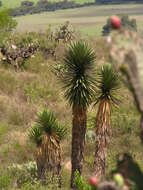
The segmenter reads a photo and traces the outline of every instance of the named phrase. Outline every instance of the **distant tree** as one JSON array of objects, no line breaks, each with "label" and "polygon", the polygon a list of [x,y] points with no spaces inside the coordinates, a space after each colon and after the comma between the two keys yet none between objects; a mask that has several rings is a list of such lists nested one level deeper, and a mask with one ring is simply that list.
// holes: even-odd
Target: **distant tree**
[{"label": "distant tree", "polygon": [[[121,24],[123,28],[133,31],[137,32],[135,31],[137,31],[137,27],[136,20],[134,19],[130,19],[128,15],[124,15],[120,16],[121,20]],[[108,17],[107,22],[103,27],[102,34],[105,36],[109,34],[112,30],[111,23],[110,24],[110,20]]]},{"label": "distant tree", "polygon": [[12,31],[12,30],[16,28],[17,24],[16,20],[15,20],[10,16],[9,11],[5,9],[6,10],[1,10],[0,13],[0,41],[3,42],[5,38],[9,36],[9,35]]},{"label": "distant tree", "polygon": [[96,4],[122,4],[135,3],[142,3],[143,1],[143,0],[95,0],[96,2]]},{"label": "distant tree", "polygon": [[0,8],[2,5],[2,1],[0,1]]},{"label": "distant tree", "polygon": [[16,20],[15,20],[10,16],[9,11],[5,9],[5,10],[0,11],[0,32],[9,32],[13,30],[15,27],[16,29],[17,24]]},{"label": "distant tree", "polygon": [[21,6],[29,6],[27,7],[32,6],[34,5],[34,2],[28,1],[22,1],[21,4]]}]

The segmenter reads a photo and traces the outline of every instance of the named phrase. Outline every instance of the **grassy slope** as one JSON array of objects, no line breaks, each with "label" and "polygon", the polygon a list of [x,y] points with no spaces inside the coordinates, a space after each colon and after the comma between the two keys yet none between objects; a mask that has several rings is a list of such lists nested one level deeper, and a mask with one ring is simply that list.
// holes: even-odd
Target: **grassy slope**
[{"label": "grassy slope", "polygon": [[32,15],[28,15],[20,17],[15,18],[18,22],[18,31],[22,32],[25,31],[37,31],[46,30],[50,24],[53,26],[63,23],[68,20],[75,28],[75,29],[79,30],[85,34],[94,35],[96,34],[98,36],[101,34],[102,28],[105,23],[108,16],[116,14],[128,14],[132,17],[137,19],[138,28],[143,30],[143,15],[142,13],[143,5],[116,5],[112,6],[108,5],[110,6],[95,6],[87,7],[76,9],[62,10],[53,12],[49,12],[40,14]]},{"label": "grassy slope", "polygon": [[[32,159],[33,161],[33,156],[34,150],[31,144],[29,144],[27,137],[27,132],[35,118],[36,112],[42,109],[46,106],[55,112],[59,120],[63,122],[69,129],[68,137],[63,144],[63,156],[64,160],[63,165],[70,159],[71,121],[71,112],[69,107],[65,101],[59,84],[56,77],[52,72],[52,66],[56,62],[50,59],[46,60],[39,53],[36,57],[27,62],[27,69],[22,72],[16,72],[10,68],[6,68],[0,65],[0,129],[0,162],[2,166],[7,168],[8,165],[14,163],[21,163],[26,162]],[[139,136],[139,116],[137,112],[132,98],[130,94],[127,90],[122,90],[121,94],[123,98],[123,102],[118,109],[114,110],[112,117],[113,136],[109,148],[108,158],[107,175],[116,165],[116,155],[123,152],[129,152],[133,155],[135,159],[143,169],[142,159],[143,155],[142,146]],[[21,17],[17,18],[19,23],[18,30],[21,31],[20,28],[35,30],[46,29],[49,23],[59,24],[69,19],[77,29],[78,27],[85,33],[95,34],[95,30],[100,35],[101,28],[107,17],[102,16],[99,14],[101,10],[111,8],[110,6],[107,7],[100,7],[96,9],[92,7],[74,10],[57,11],[56,13],[47,13],[36,15]],[[92,171],[94,148],[94,144],[87,140],[84,171],[84,175],[89,176]],[[103,45],[99,40],[97,41],[91,40],[98,56],[97,58],[97,62],[101,61],[101,56],[103,56]],[[68,190],[68,187],[70,172],[64,169],[64,187],[62,190]],[[93,118],[96,114],[96,108],[90,108],[88,126],[91,127]],[[142,15],[134,17],[138,18],[138,24],[143,22]],[[131,4],[130,9],[139,10],[139,7]],[[61,47],[57,52],[62,55],[62,49]],[[120,9],[128,8],[125,6]],[[84,14],[85,18],[82,18]],[[95,25],[99,27],[94,27]]]},{"label": "grassy slope", "polygon": [[[41,54],[37,54],[36,57],[27,62],[26,71],[16,72],[11,68],[6,68],[0,65],[0,73],[1,71],[0,80],[0,153],[1,157],[0,160],[1,166],[6,167],[13,163],[23,163],[33,159],[34,150],[27,137],[27,132],[32,123],[34,122],[37,111],[41,110],[46,107],[55,112],[59,120],[65,124],[68,127],[69,131],[67,138],[62,145],[63,155],[63,167],[70,158],[71,130],[71,121],[72,117],[70,108],[64,100],[62,91],[60,85],[52,71],[55,63],[52,59],[45,60]],[[112,122],[113,134],[108,153],[108,159],[107,174],[116,167],[116,156],[120,153],[129,152],[133,155],[135,159],[143,169],[142,160],[143,155],[142,146],[139,136],[139,116],[134,105],[133,99],[128,91],[124,89],[121,90],[121,95],[123,102],[118,109],[115,109],[112,113]],[[84,170],[84,175],[89,176],[93,172],[92,168],[94,156],[94,144],[89,139],[86,144],[86,152]],[[88,114],[88,127],[91,128],[93,119],[96,114],[96,108],[90,108]],[[63,175],[67,177],[64,178],[64,188],[61,190],[68,190],[68,180],[70,176],[70,172],[64,169]],[[98,55],[102,48],[102,44],[99,39],[98,42],[93,39],[92,42],[94,45],[98,43],[98,48],[96,45],[95,49]],[[59,61],[63,52],[61,47],[57,51],[60,56],[58,59]],[[97,57],[97,62],[100,63],[100,56]]]}]

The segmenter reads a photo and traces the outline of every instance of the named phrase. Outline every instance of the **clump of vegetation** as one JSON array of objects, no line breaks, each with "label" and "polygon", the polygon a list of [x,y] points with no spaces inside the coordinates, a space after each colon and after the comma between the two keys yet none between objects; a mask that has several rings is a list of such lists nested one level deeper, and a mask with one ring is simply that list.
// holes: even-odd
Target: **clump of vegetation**
[{"label": "clump of vegetation", "polygon": [[1,60],[3,63],[7,63],[12,65],[17,69],[22,68],[20,67],[24,66],[25,60],[29,58],[33,55],[35,54],[35,53],[38,49],[39,45],[38,40],[38,36],[36,39],[33,33],[29,33],[24,35],[17,34],[13,34],[9,36],[9,38],[4,39],[1,45]]},{"label": "clump of vegetation", "polygon": [[67,22],[60,26],[57,30],[55,36],[55,40],[59,42],[61,41],[59,40],[63,40],[64,43],[68,43],[75,39],[74,32],[73,28],[72,27],[68,21]]},{"label": "clump of vegetation", "polygon": [[0,189],[8,190],[10,187],[12,180],[10,176],[8,175],[0,175]]},{"label": "clump of vegetation", "polygon": [[10,15],[9,10],[5,9],[4,9],[0,11],[0,40],[2,43],[3,39],[4,39],[8,37],[13,30],[14,29],[16,28],[17,24],[16,20],[13,19]]},{"label": "clump of vegetation", "polygon": [[46,58],[50,55],[53,55],[51,56],[55,57],[55,51],[58,44],[58,41],[57,41],[53,31],[52,31],[50,27],[49,28],[45,33],[43,33],[39,34],[38,40],[39,42],[39,49],[43,54]]},{"label": "clump of vegetation", "polygon": [[8,169],[11,175],[14,176],[14,177],[16,181],[16,186],[19,187],[24,186],[22,185],[29,182],[33,182],[33,184],[36,183],[37,177],[37,167],[36,162],[31,162],[33,161],[23,164],[14,164],[8,167]]},{"label": "clump of vegetation", "polygon": [[49,27],[47,31],[43,33],[37,33],[31,32],[23,34],[16,33],[12,33],[7,36],[8,37],[2,39],[2,41],[0,45],[0,61],[3,63],[9,64],[13,66],[17,69],[24,68],[27,60],[32,57],[39,51],[43,54],[45,58],[51,57],[55,59],[56,59],[56,48],[61,44],[60,42],[67,44],[67,43],[71,42],[74,38],[74,31],[72,31],[69,22],[64,23],[62,26],[57,28],[55,32]]},{"label": "clump of vegetation", "polygon": [[79,173],[80,172],[76,171],[75,176],[74,182],[75,186],[79,189],[77,190],[92,190],[92,188],[85,180]]}]

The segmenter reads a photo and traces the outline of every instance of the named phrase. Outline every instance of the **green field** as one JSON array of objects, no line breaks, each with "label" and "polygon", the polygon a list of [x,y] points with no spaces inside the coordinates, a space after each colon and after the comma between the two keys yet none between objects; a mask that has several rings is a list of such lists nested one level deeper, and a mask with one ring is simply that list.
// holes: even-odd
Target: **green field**
[{"label": "green field", "polygon": [[106,6],[94,6],[81,8],[64,10],[60,10],[53,12],[48,12],[40,14],[21,16],[22,17],[17,17],[16,20],[18,21],[18,25],[17,30],[21,32],[32,31],[42,31],[47,29],[49,25],[55,26],[63,23],[66,21],[70,21],[70,22],[76,30],[78,30],[85,34],[91,35],[95,35],[95,33],[98,37],[101,33],[103,25],[106,23],[106,20],[109,16],[117,14],[129,14],[131,18],[135,18],[137,20],[138,28],[139,30],[143,29],[143,14],[142,9],[143,11],[143,5],[110,5]]}]

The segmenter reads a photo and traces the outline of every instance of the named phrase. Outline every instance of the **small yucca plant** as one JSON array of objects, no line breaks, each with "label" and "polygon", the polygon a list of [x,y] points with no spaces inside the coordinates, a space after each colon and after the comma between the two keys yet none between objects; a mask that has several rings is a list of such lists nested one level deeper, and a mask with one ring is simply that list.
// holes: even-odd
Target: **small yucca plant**
[{"label": "small yucca plant", "polygon": [[95,163],[94,161],[95,169],[95,175],[104,178],[105,171],[107,152],[107,148],[109,137],[110,135],[111,137],[111,121],[110,123],[111,117],[111,106],[114,105],[118,105],[119,101],[118,94],[119,94],[120,82],[118,74],[114,70],[111,65],[104,65],[99,71],[97,74],[96,87],[96,93],[95,104],[99,103],[96,118],[96,138],[95,157]]},{"label": "small yucca plant", "polygon": [[29,137],[36,143],[38,149],[37,150],[36,158],[37,162],[38,176],[38,178],[42,179],[46,177],[45,176],[46,172],[52,171],[52,177],[55,173],[58,175],[59,179],[59,187],[61,184],[61,178],[60,174],[61,170],[61,152],[60,141],[64,138],[66,134],[66,128],[59,124],[54,114],[53,113],[48,111],[49,110],[43,110],[45,111],[39,113],[36,121],[34,126],[31,129],[29,133]]}]

